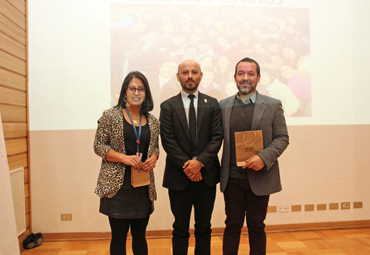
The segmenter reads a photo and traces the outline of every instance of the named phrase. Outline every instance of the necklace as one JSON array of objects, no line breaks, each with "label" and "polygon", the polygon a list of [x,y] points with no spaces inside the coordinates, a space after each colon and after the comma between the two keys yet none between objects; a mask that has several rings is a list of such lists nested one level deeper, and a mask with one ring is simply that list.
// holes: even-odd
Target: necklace
[{"label": "necklace", "polygon": [[138,123],[138,119],[134,119],[133,122],[135,125]]},{"label": "necklace", "polygon": [[137,125],[139,122],[141,118],[141,113],[140,116],[136,117],[137,118],[132,118],[132,117],[128,111],[126,107],[125,109],[126,111],[129,116],[132,123],[131,124]]},{"label": "necklace", "polygon": [[[139,129],[138,132],[135,126],[133,126],[133,127],[136,139],[137,145],[137,155],[140,155],[138,154],[139,152],[139,148],[141,132],[142,124],[141,112],[140,111],[140,115],[139,119],[140,119]],[[128,116],[130,119],[131,123],[133,123],[133,120],[127,108],[125,108],[125,112],[126,111]]]}]

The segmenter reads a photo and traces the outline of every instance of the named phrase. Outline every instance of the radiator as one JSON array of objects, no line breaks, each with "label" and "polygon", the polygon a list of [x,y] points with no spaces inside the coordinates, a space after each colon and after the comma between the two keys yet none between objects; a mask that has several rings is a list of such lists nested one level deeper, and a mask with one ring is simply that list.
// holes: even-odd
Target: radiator
[{"label": "radiator", "polygon": [[24,167],[16,169],[10,171],[10,178],[13,200],[15,214],[16,224],[18,236],[19,236],[26,231],[26,227],[25,206],[25,202],[24,181]]}]

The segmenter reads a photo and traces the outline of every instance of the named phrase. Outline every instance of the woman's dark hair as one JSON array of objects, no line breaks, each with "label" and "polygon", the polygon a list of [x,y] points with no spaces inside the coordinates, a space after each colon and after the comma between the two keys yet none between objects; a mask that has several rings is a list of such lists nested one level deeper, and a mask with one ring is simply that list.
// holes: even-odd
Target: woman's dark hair
[{"label": "woman's dark hair", "polygon": [[145,113],[150,111],[153,110],[154,105],[153,102],[152,95],[150,90],[149,83],[147,79],[141,72],[137,71],[133,71],[129,73],[128,73],[123,82],[118,102],[116,106],[117,107],[127,108],[126,107],[126,101],[127,103],[126,95],[126,91],[131,80],[134,78],[140,79],[143,83],[145,90],[145,98],[141,106],[141,111]]}]

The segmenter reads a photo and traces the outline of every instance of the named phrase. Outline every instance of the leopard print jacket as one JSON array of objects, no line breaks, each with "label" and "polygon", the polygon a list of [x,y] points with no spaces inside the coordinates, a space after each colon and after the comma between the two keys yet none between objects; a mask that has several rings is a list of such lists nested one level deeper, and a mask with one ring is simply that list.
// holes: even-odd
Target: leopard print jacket
[{"label": "leopard print jacket", "polygon": [[[121,107],[115,107],[104,111],[101,117],[98,121],[98,125],[95,137],[94,146],[95,153],[102,158],[101,168],[99,174],[97,185],[94,192],[100,197],[106,197],[110,198],[117,194],[122,185],[123,185],[126,165],[122,163],[112,162],[106,160],[106,155],[111,148],[120,153],[126,154],[124,138],[123,133],[124,135],[124,116]],[[159,140],[160,126],[159,122],[152,114],[148,113],[148,122],[151,136],[148,151],[148,158],[154,151],[159,157]],[[157,199],[154,178],[154,173],[152,169],[150,172],[150,184],[148,188],[149,194],[149,198],[152,202]]]}]

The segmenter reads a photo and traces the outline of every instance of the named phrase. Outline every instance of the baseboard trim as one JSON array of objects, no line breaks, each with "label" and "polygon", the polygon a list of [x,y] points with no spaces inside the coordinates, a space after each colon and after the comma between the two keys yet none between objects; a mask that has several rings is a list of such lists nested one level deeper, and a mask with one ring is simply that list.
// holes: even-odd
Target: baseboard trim
[{"label": "baseboard trim", "polygon": [[[285,232],[304,231],[338,229],[365,228],[370,228],[370,220],[362,220],[360,221],[352,221],[332,222],[310,223],[292,224],[274,225],[270,225],[266,226],[266,232]],[[43,241],[72,241],[95,240],[109,240],[111,236],[110,232],[72,232],[70,233],[42,233],[43,237]],[[153,238],[164,238],[172,236],[172,230],[148,230],[146,235],[148,239]],[[224,228],[212,228],[212,236],[219,236],[223,234]],[[247,229],[245,226],[243,229],[243,234],[247,234]],[[190,230],[191,235],[193,235],[194,229]]]}]

